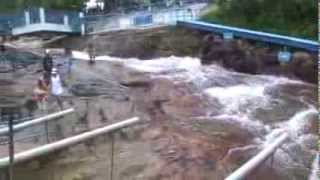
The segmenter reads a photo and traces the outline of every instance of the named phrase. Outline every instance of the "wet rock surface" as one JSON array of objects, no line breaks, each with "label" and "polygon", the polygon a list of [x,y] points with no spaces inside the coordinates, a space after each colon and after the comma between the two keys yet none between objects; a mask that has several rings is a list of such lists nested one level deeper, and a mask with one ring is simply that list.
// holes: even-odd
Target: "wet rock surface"
[{"label": "wet rock surface", "polygon": [[[94,66],[89,66],[86,61],[76,60],[71,75],[65,77],[68,82],[67,90],[69,94],[63,99],[66,107],[75,107],[76,111],[75,115],[66,118],[59,123],[62,136],[69,136],[136,116],[142,119],[142,124],[128,128],[116,133],[114,179],[188,179],[192,180],[223,179],[274,139],[278,130],[290,132],[291,139],[283,148],[276,152],[273,166],[267,163],[247,179],[297,179],[308,176],[309,172],[297,168],[309,168],[315,151],[314,138],[314,121],[316,104],[312,99],[316,98],[317,89],[314,85],[279,77],[271,76],[251,75],[233,72],[216,65],[202,66],[200,60],[196,58],[183,58],[173,57],[142,61],[138,59],[125,59],[109,57],[101,57]],[[111,146],[111,138],[107,135],[85,143],[75,146],[44,158],[39,158],[34,161],[41,163],[38,167],[25,163],[17,166],[18,179],[53,179],[57,180],[84,179],[100,180],[110,176]],[[41,73],[34,73],[38,67],[36,65],[17,82],[20,88],[29,86]],[[28,97],[31,93],[32,88],[26,88],[23,95]],[[56,103],[48,104],[52,112],[57,109]],[[292,167],[294,164],[297,169],[291,171],[285,171],[286,167]],[[280,170],[269,173],[271,168]]]},{"label": "wet rock surface", "polygon": [[281,50],[274,48],[269,47],[269,48],[258,47],[253,44],[247,41],[238,39],[239,40],[235,40],[225,41],[217,36],[208,35],[204,37],[201,50],[201,54],[202,64],[220,64],[226,68],[239,72],[254,74],[268,74],[281,75],[289,77],[293,77],[309,82],[313,83],[317,83],[317,53],[298,52],[300,51],[293,52],[291,59],[289,63],[279,63],[278,58],[277,52]]}]

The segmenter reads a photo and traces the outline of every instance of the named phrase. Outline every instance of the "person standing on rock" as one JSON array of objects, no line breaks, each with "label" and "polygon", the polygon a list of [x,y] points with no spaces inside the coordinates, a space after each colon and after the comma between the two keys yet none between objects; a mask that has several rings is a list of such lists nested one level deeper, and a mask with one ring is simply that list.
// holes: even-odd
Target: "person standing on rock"
[{"label": "person standing on rock", "polygon": [[5,38],[3,35],[0,40],[0,53],[4,53],[6,51],[5,44],[4,46],[5,42]]},{"label": "person standing on rock", "polygon": [[89,43],[88,46],[89,62],[90,65],[95,64],[95,54],[96,54],[94,46],[92,43]]},{"label": "person standing on rock", "polygon": [[63,95],[63,90],[62,81],[58,72],[56,68],[53,68],[51,72],[51,84],[50,82],[51,90],[51,95],[54,97],[58,104],[61,110],[63,110],[63,105],[61,97],[62,93]]},{"label": "person standing on rock", "polygon": [[50,81],[51,71],[53,67],[53,60],[49,53],[51,52],[47,49],[45,51],[45,57],[43,59],[43,65],[44,75],[44,79],[47,85],[47,87],[50,83]]}]

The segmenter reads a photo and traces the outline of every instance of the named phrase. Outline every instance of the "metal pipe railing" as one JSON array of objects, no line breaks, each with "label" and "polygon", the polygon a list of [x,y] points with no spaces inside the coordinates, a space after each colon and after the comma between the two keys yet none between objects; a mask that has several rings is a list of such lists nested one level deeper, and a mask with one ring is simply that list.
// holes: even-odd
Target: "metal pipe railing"
[{"label": "metal pipe railing", "polygon": [[243,179],[250,173],[255,169],[262,163],[270,157],[276,150],[278,148],[289,138],[289,134],[285,133],[279,137],[271,144],[263,150],[258,154],[251,159],[238,169],[226,178],[225,180],[241,180]]},{"label": "metal pipe railing", "polygon": [[[40,156],[49,154],[50,153],[70,146],[75,145],[93,138],[98,136],[104,134],[135,124],[139,122],[141,120],[137,117],[135,117],[130,119],[117,123],[84,133],[71,137],[49,144],[42,146],[16,154],[14,156],[14,164],[18,163],[35,158]],[[5,157],[0,159],[0,168],[6,167],[10,164],[9,161],[9,157]]]},{"label": "metal pipe railing", "polygon": [[[18,131],[31,126],[46,122],[68,114],[74,112],[74,108],[71,108],[69,109],[55,113],[42,117],[32,120],[22,123],[18,124],[13,126],[13,132]],[[3,135],[5,135],[9,133],[9,127],[5,127],[0,129],[0,136]]]}]

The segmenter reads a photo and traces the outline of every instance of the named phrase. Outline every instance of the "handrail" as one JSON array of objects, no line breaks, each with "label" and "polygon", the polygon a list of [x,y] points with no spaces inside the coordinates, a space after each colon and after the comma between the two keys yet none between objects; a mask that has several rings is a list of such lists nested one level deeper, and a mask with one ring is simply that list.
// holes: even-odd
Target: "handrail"
[{"label": "handrail", "polygon": [[[45,122],[56,119],[57,118],[73,112],[74,112],[74,108],[71,108],[69,109],[55,113],[32,120],[22,123],[18,124],[13,126],[13,131],[18,131],[31,126]],[[0,129],[0,135],[5,135],[9,133],[9,128],[7,127]]]},{"label": "handrail", "polygon": [[286,132],[279,137],[271,144],[255,156],[248,161],[238,169],[226,178],[225,180],[241,180],[243,179],[250,173],[255,169],[276,151],[289,137],[289,136]]},{"label": "handrail", "polygon": [[[70,146],[75,145],[93,138],[119,129],[124,128],[137,123],[141,120],[137,117],[135,117],[130,119],[120,122],[107,126],[87,132],[71,137],[49,144],[44,145],[33,149],[18,153],[14,155],[14,164],[22,162],[44,155],[48,154],[53,152]],[[9,159],[9,157],[5,157],[0,159],[0,168],[6,167],[10,164]]]},{"label": "handrail", "polygon": [[277,44],[285,46],[289,46],[297,48],[300,48],[315,52],[318,52],[319,47],[319,43],[316,41],[287,36],[269,33],[259,31],[255,31],[247,29],[217,24],[200,21],[186,20],[188,21],[178,21],[177,25],[184,27],[212,32],[219,33],[229,32],[234,34],[234,36],[239,37],[260,41]]}]

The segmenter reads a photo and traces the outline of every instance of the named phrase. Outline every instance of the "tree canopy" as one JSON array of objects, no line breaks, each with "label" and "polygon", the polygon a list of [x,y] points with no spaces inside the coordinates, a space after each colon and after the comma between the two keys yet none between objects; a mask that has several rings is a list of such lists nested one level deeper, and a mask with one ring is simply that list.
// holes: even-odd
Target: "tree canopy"
[{"label": "tree canopy", "polygon": [[[58,9],[77,10],[81,10],[84,6],[84,2],[88,1],[86,0],[0,0],[0,12],[11,12],[17,10],[26,8],[32,6],[40,6],[53,9]],[[99,1],[104,1],[105,5],[105,9],[108,11],[116,8],[120,6],[126,7],[133,6],[139,4],[145,4],[154,3],[162,1],[166,1],[164,0],[101,0]]]},{"label": "tree canopy", "polygon": [[85,1],[86,0],[0,0],[0,4],[1,4],[0,8],[0,12],[5,13],[11,12],[33,6],[41,6],[49,8],[58,9],[78,10],[82,8]]},{"label": "tree canopy", "polygon": [[302,37],[305,38],[317,39],[318,23],[317,0],[216,0],[216,8],[215,8],[202,18],[203,20],[226,24],[270,32],[283,34]]}]

